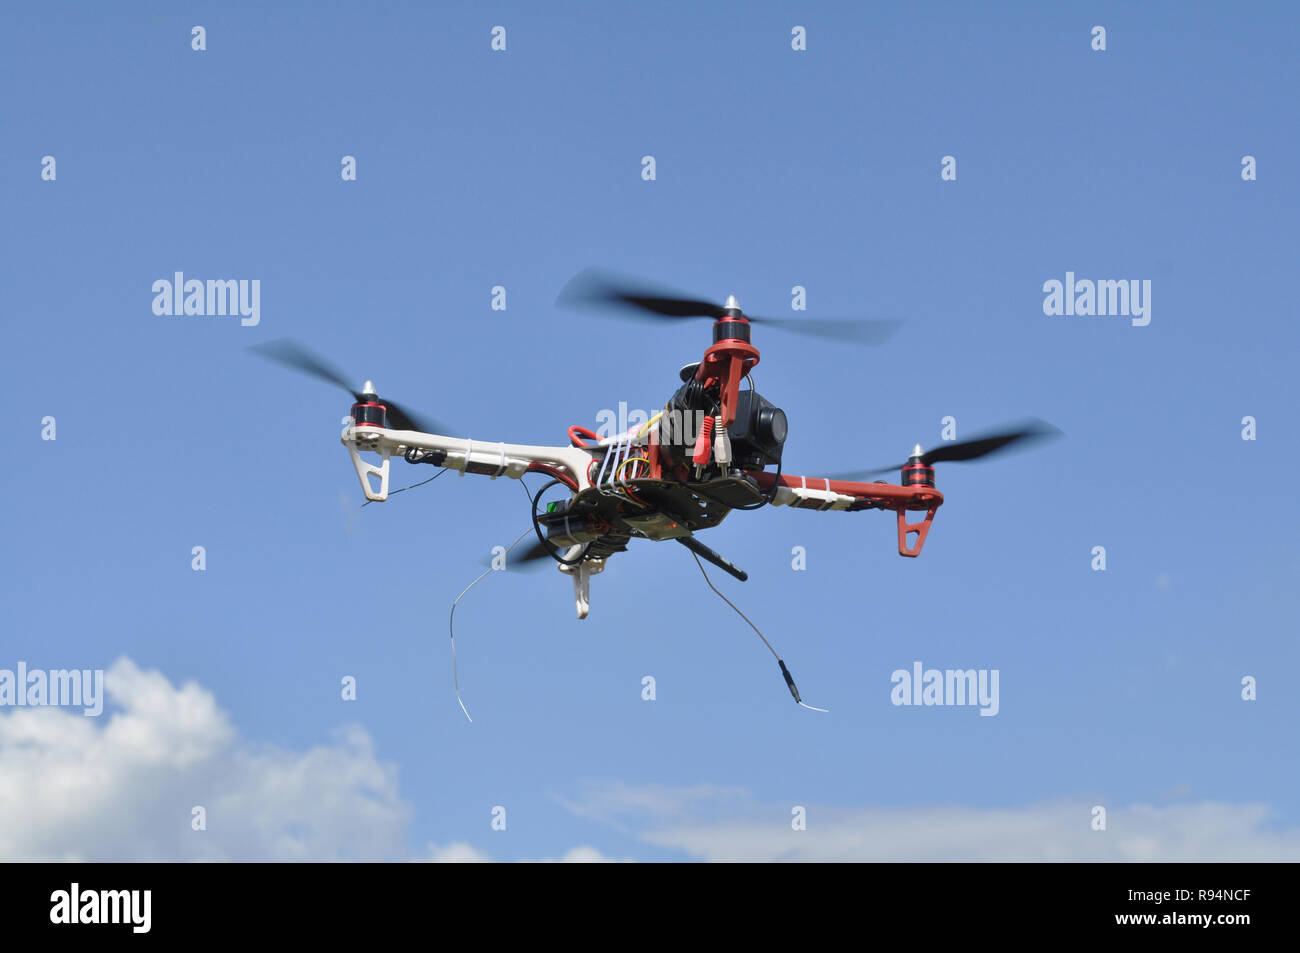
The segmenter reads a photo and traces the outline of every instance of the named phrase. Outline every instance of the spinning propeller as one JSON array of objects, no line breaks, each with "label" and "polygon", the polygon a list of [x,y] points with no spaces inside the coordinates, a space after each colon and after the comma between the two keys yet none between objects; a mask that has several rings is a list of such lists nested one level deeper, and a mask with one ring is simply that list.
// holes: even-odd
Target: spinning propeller
[{"label": "spinning propeller", "polygon": [[344,375],[332,365],[293,340],[285,338],[256,345],[250,349],[261,355],[279,363],[341,388],[352,396],[356,402],[379,401],[386,409],[386,416],[393,429],[407,430],[446,435],[454,435],[434,420],[410,413],[388,398],[379,399],[372,391],[368,381],[366,391],[354,391]]},{"label": "spinning propeller", "polygon": [[[1038,419],[1030,419],[1015,429],[991,433],[966,441],[946,443],[923,453],[917,448],[922,464],[931,465],[935,463],[972,461],[1013,449],[1022,449],[1030,443],[1061,436],[1062,432],[1052,425]],[[906,463],[896,465],[835,475],[829,477],[834,480],[853,481],[901,469]]]},{"label": "spinning propeller", "polygon": [[569,281],[556,300],[559,304],[584,307],[620,307],[641,318],[666,319],[705,317],[715,320],[742,317],[751,323],[821,338],[871,344],[883,343],[894,334],[902,322],[889,320],[756,317],[742,313],[733,295],[722,305],[705,300],[682,295],[669,289],[651,286],[637,279],[588,267]]},{"label": "spinning propeller", "polygon": [[[519,547],[517,553],[513,549],[506,557],[506,569],[548,565],[553,561],[552,550],[557,547],[548,547],[539,540],[535,540],[526,547]],[[562,551],[565,547],[558,547]]]},{"label": "spinning propeller", "polygon": [[[508,550],[505,557],[504,571],[514,570],[523,571],[546,567],[556,562],[553,554],[557,549],[562,555],[568,547],[562,546],[549,546],[538,539],[534,539],[528,545],[518,544]],[[480,564],[488,566],[492,565],[492,558],[484,558]]]}]

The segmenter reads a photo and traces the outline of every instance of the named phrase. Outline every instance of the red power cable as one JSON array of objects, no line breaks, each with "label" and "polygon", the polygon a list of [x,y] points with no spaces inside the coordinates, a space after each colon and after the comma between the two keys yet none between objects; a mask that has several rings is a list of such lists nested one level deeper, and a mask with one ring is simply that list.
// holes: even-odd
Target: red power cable
[{"label": "red power cable", "polygon": [[576,446],[582,448],[588,448],[592,445],[583,441],[581,437],[587,437],[598,441],[601,439],[599,434],[585,427],[578,425],[573,425],[568,428],[568,435],[572,443]]},{"label": "red power cable", "polygon": [[550,475],[564,483],[576,492],[578,488],[576,481],[566,473],[558,469],[545,464],[533,462],[529,464],[527,470],[530,472],[542,472]]}]

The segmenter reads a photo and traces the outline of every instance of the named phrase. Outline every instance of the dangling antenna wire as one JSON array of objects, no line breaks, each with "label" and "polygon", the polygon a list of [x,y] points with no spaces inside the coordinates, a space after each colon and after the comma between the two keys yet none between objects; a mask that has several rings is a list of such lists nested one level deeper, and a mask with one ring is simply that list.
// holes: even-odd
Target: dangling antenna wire
[{"label": "dangling antenna wire", "polygon": [[[472,724],[472,718],[462,700],[459,687],[457,661],[454,637],[454,615],[457,606],[467,593],[484,578],[496,570],[491,566],[466,587],[452,604],[449,620],[449,625],[453,663],[453,678],[457,701],[468,719]],[[507,554],[521,541],[534,531],[531,527],[521,534],[506,550]]]},{"label": "dangling antenna wire", "polygon": [[692,555],[696,562],[709,587],[750,626],[777,660],[784,679],[794,699],[800,706],[810,710],[826,713],[830,710],[809,705],[803,702],[793,679],[784,662],[771,644],[752,621],[721,592],[713,585],[698,556],[692,550]]},{"label": "dangling antenna wire", "polygon": [[[397,494],[426,484],[431,482],[447,472],[447,468],[443,468],[429,478],[424,480],[393,491],[389,495],[390,497]],[[356,517],[364,507],[375,501],[368,500],[359,506],[350,519],[346,529],[346,536],[350,539],[350,532]]]}]

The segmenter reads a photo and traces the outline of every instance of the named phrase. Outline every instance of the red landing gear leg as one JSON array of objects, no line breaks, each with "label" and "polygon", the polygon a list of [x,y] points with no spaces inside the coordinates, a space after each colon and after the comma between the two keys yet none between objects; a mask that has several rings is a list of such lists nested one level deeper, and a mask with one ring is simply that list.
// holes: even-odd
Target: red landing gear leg
[{"label": "red landing gear leg", "polygon": [[[916,523],[907,523],[907,510],[903,508],[897,509],[897,519],[899,550],[900,556],[915,557],[919,556],[938,508],[937,506],[928,509],[923,520]],[[913,547],[908,546],[908,537],[913,533],[917,536]]]}]

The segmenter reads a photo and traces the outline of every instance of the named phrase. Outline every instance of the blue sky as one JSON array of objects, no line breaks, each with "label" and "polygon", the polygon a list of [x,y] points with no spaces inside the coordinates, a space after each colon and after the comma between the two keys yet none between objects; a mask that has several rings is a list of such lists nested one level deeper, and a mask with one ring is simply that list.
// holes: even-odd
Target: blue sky
[{"label": "blue sky", "polygon": [[[778,856],[825,857],[859,837],[863,856],[911,857],[868,836],[952,816],[999,833],[972,856],[1023,855],[1058,834],[1063,856],[1155,854],[1225,857],[1235,846],[1299,857],[1300,798],[1294,754],[1298,513],[1289,479],[1300,461],[1294,420],[1297,10],[1282,4],[849,5],[764,3],[572,5],[161,4],[6,7],[0,32],[3,384],[11,424],[4,473],[6,621],[0,666],[107,668],[126,656],[161,699],[193,681],[234,733],[211,750],[281,765],[327,752],[326,789],[351,791],[348,767],[381,765],[386,855],[542,858],[585,848],[603,857],[663,860],[733,856],[723,829]],[[658,408],[710,340],[707,322],[657,329],[557,308],[559,288],[593,263],[781,314],[804,285],[810,315],[905,318],[889,345],[857,349],[756,329],[758,389],[788,412],[787,472],[812,474],[889,463],[956,417],[959,438],[1031,414],[1060,426],[1068,439],[995,461],[938,468],[946,500],[919,560],[896,555],[892,516],[769,509],[735,514],[704,540],[750,571],[749,583],[712,576],[774,643],[819,714],[797,709],[754,633],[710,592],[681,546],[636,544],[593,580],[591,617],[576,621],[569,579],[554,571],[489,576],[457,610],[461,684],[475,723],[466,723],[452,693],[446,612],[490,551],[528,527],[528,503],[517,485],[454,474],[356,514],[363,497],[338,436],[348,398],[250,355],[249,346],[288,335],[475,439],[558,444],[606,407]],[[56,730],[44,743],[87,802],[51,811],[45,839],[0,843],[9,856],[124,856],[126,841],[61,844],[60,810],[149,837],[176,828],[152,855],[262,856],[228,832],[257,826],[234,809],[188,840],[191,805],[220,799],[179,761],[142,775],[123,752],[113,799],[89,781]],[[919,660],[928,667],[998,669],[1001,711],[892,706],[890,674]],[[261,321],[153,314],[151,284],[173,275],[261,280]],[[1151,322],[1043,314],[1044,281],[1077,277],[1151,280]],[[322,857],[366,839],[368,813],[289,806]],[[50,781],[17,752],[12,734],[0,768],[34,791]],[[159,714],[124,689],[116,711]],[[1108,832],[1088,830],[1093,804],[1113,812]],[[793,805],[808,807],[808,832],[789,831]],[[433,474],[397,463],[396,486]],[[355,749],[336,735],[353,724],[368,741]],[[339,699],[344,675],[357,678],[358,701]],[[340,179],[342,156],[356,156],[357,181]],[[957,180],[940,181],[942,156],[956,157]],[[507,288],[507,311],[489,309],[494,285]],[[493,26],[506,27],[506,51],[489,49]],[[193,546],[206,547],[207,570],[190,570]],[[206,27],[206,51],[190,49],[193,25]],[[657,679],[656,701],[641,700],[642,676]],[[807,50],[791,50],[793,26],[807,28]],[[1242,181],[1244,155],[1256,157],[1258,180]],[[496,805],[507,808],[507,830],[488,827]],[[1246,675],[1258,679],[1258,700],[1241,700]]]}]

